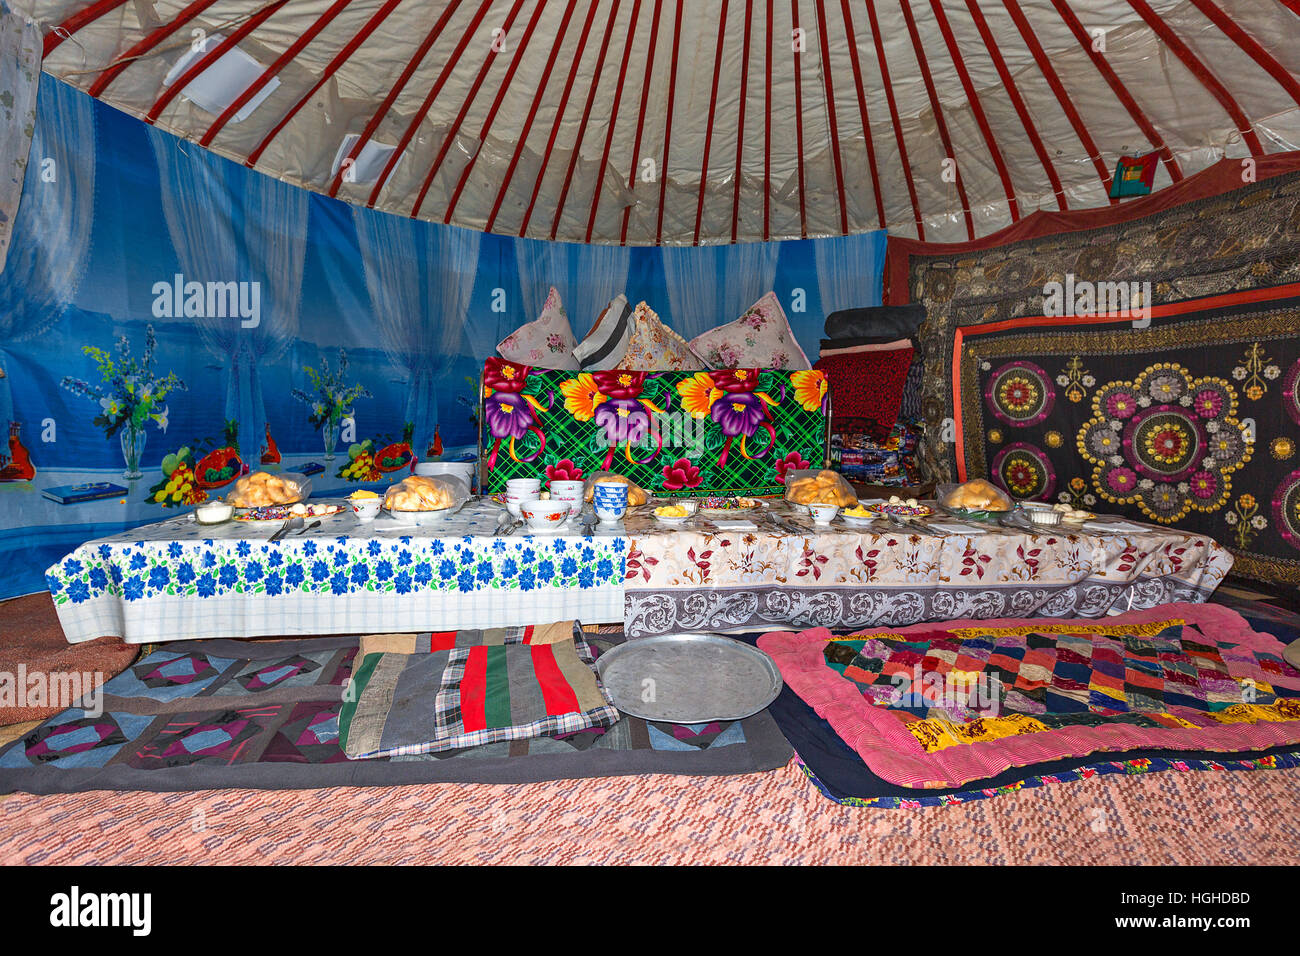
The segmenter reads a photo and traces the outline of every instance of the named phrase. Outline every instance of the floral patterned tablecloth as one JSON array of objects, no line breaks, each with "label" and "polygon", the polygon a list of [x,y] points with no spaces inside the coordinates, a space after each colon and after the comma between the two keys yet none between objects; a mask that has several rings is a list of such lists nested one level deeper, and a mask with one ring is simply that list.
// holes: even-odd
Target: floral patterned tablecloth
[{"label": "floral patterned tablecloth", "polygon": [[622,619],[624,563],[628,542],[621,530],[493,536],[500,513],[498,506],[477,500],[439,525],[416,528],[383,517],[365,525],[348,512],[323,519],[320,527],[270,542],[278,526],[198,525],[185,515],[81,545],[45,574],[66,636],[73,644],[108,634],[135,643],[202,638],[442,630],[495,627],[566,620],[615,621]]},{"label": "floral patterned tablecloth", "polygon": [[1039,616],[1094,617],[1180,601],[1203,602],[1232,568],[1232,555],[1210,538],[1132,522],[1091,522],[1085,532],[1034,531],[944,522],[947,535],[919,534],[886,526],[813,528],[808,518],[782,517],[804,529],[798,534],[778,531],[761,517],[748,528],[688,526],[669,530],[646,515],[627,518],[631,548],[627,554],[625,628],[630,638],[682,631],[904,625],[930,620]]}]

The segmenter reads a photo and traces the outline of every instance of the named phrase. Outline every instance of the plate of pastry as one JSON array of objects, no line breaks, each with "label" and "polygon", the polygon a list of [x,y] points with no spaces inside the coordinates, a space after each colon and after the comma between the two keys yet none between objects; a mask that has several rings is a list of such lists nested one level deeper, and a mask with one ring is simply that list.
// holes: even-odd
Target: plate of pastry
[{"label": "plate of pastry", "polygon": [[388,488],[384,495],[383,510],[392,518],[404,524],[421,525],[441,522],[454,513],[464,504],[464,499],[457,496],[453,487],[435,477],[414,475],[406,478]]},{"label": "plate of pastry", "polygon": [[273,505],[255,508],[243,509],[236,513],[233,520],[255,527],[271,525],[279,525],[288,520],[296,517],[306,519],[323,518],[343,512],[343,507],[337,504],[317,503],[299,503],[288,505]]},{"label": "plate of pastry", "polygon": [[934,509],[914,498],[901,499],[897,496],[893,496],[888,501],[875,503],[864,506],[865,510],[876,516],[883,517],[893,516],[903,518],[926,518],[935,514]]},{"label": "plate of pastry", "polygon": [[746,516],[760,509],[763,505],[758,499],[741,496],[715,496],[701,499],[698,510],[702,516],[712,518],[728,518]]}]

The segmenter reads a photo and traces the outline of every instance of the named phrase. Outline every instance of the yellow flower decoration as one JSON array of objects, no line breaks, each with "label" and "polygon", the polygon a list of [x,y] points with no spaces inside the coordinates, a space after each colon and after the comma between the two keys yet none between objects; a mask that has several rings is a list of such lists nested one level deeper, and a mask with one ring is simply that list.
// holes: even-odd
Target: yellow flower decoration
[{"label": "yellow flower decoration", "polygon": [[695,418],[704,418],[708,416],[715,401],[725,393],[717,387],[710,375],[706,372],[697,372],[691,377],[678,382],[676,387],[682,399],[683,408]]},{"label": "yellow flower decoration", "polygon": [[1063,439],[1060,433],[1056,431],[1050,431],[1045,435],[1045,440],[1048,446],[1052,448],[1060,448],[1063,443]]},{"label": "yellow flower decoration", "polygon": [[1271,451],[1274,458],[1278,460],[1286,460],[1290,458],[1295,454],[1296,446],[1292,439],[1284,437],[1279,437],[1272,442]]},{"label": "yellow flower decoration", "polygon": [[580,373],[578,377],[561,383],[560,388],[565,398],[565,409],[579,421],[590,421],[594,416],[594,409],[605,401],[605,397],[598,389],[593,375],[589,373]]},{"label": "yellow flower decoration", "polygon": [[812,412],[820,409],[828,391],[828,382],[824,372],[820,370],[800,370],[792,373],[791,380],[795,389],[795,396],[805,410]]}]

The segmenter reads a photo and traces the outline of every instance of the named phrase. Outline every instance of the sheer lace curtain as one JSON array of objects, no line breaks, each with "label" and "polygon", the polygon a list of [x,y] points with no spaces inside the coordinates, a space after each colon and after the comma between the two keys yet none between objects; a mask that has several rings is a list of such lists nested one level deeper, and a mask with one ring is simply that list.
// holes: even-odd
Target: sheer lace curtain
[{"label": "sheer lace curtain", "polygon": [[395,366],[407,370],[408,386],[405,420],[414,426],[413,447],[421,456],[432,440],[439,420],[438,380],[466,349],[468,308],[478,271],[481,234],[472,230],[424,223],[355,207],[352,212],[361,251],[365,281],[384,352]]},{"label": "sheer lace curtain", "polygon": [[710,329],[738,318],[746,309],[774,287],[781,243],[771,242],[697,247],[681,246],[664,246],[661,251],[671,310],[670,326],[688,340]]},{"label": "sheer lace curtain", "polygon": [[878,306],[882,300],[882,278],[886,234],[882,230],[848,236],[818,239],[813,244],[819,294],[825,315],[844,309]]},{"label": "sheer lace curtain", "polygon": [[0,420],[0,431],[15,418],[6,348],[41,336],[60,320],[79,287],[87,261],[94,207],[96,138],[92,98],[48,77],[42,80],[30,161],[26,167],[23,198],[14,221],[14,239],[0,283]]},{"label": "sheer lace curtain", "polygon": [[550,287],[555,286],[558,290],[574,334],[580,341],[590,329],[599,314],[616,295],[625,291],[631,263],[631,248],[611,245],[586,245],[520,238],[515,245],[525,316],[517,325],[535,319],[540,314]]},{"label": "sheer lace curtain", "polygon": [[241,176],[237,188],[230,180],[240,171],[226,160],[206,150],[192,146],[187,148],[171,135],[148,126],[147,134],[159,168],[162,210],[185,282],[257,282],[260,305],[259,323],[249,328],[239,317],[206,314],[191,318],[207,350],[226,366],[225,418],[238,420],[242,457],[255,461],[266,431],[266,415],[258,364],[273,362],[286,351],[297,335],[307,229],[308,195],[304,190],[259,174]]}]

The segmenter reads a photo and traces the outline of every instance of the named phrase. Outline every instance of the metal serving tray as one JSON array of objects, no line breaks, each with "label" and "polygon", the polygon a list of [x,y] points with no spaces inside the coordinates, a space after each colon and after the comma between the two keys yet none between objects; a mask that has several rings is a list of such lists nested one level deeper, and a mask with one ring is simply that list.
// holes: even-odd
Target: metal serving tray
[{"label": "metal serving tray", "polygon": [[597,671],[619,711],[648,720],[688,724],[741,719],[763,710],[778,696],[783,685],[778,668],[768,654],[748,644],[714,633],[680,633],[628,640],[598,658]]}]

